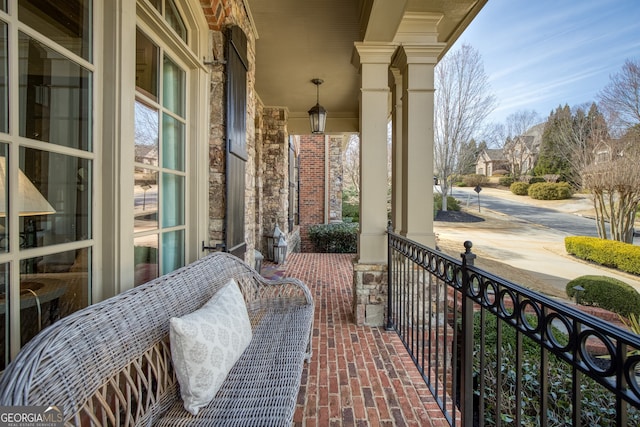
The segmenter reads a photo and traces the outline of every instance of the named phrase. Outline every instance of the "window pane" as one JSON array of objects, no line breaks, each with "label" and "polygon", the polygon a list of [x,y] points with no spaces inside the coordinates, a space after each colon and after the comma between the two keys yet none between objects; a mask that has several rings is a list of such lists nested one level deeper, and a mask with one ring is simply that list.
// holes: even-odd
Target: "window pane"
[{"label": "window pane", "polygon": [[7,219],[8,197],[7,185],[8,181],[8,164],[7,160],[8,156],[8,148],[7,144],[0,144],[0,252],[7,252],[9,249],[8,245],[9,239],[8,233],[9,229]]},{"label": "window pane", "polygon": [[0,22],[0,132],[8,132],[8,80],[7,82],[8,74],[8,64],[7,41],[7,24],[3,22]]},{"label": "window pane", "polygon": [[64,146],[88,151],[92,150],[91,143],[92,120],[91,113],[92,81],[91,73],[24,34],[20,33],[19,37],[20,119],[20,136]]},{"label": "window pane", "polygon": [[137,89],[142,91],[156,102],[158,99],[159,48],[155,45],[138,29],[136,35],[136,83]]},{"label": "window pane", "polygon": [[[21,248],[28,248],[52,245],[60,243],[90,239],[92,232],[91,228],[92,182],[92,162],[86,159],[22,147],[20,149],[18,186],[19,194],[18,214],[20,218]],[[27,273],[34,271],[23,271]]]},{"label": "window pane", "polygon": [[164,57],[163,76],[163,106],[178,115],[184,118],[185,92],[185,72],[181,69],[166,56]]},{"label": "window pane", "polygon": [[170,227],[180,225],[184,225],[184,177],[166,173],[162,173],[162,227]]},{"label": "window pane", "polygon": [[160,0],[149,0],[152,6],[158,10],[160,13],[161,11],[161,5],[162,1]]},{"label": "window pane", "polygon": [[174,232],[164,233],[162,236],[162,274],[166,274],[179,268],[184,266],[184,230],[179,230]]},{"label": "window pane", "polygon": [[90,303],[91,253],[90,247],[77,250],[67,251],[41,257],[26,259],[20,262],[31,266],[25,269],[33,272],[28,274],[20,274],[20,319],[21,345],[25,344],[41,330],[74,312],[85,307]]},{"label": "window pane", "polygon": [[85,59],[91,61],[92,29],[92,0],[61,1],[33,0],[19,0],[18,5],[18,16],[21,21],[57,43]]},{"label": "window pane", "polygon": [[163,114],[163,140],[162,151],[163,167],[175,170],[184,171],[185,156],[184,137],[184,124],[172,117],[166,114]]},{"label": "window pane", "polygon": [[140,163],[157,166],[158,162],[159,115],[158,110],[148,106],[136,100],[135,105],[135,162]]},{"label": "window pane", "polygon": [[173,0],[166,0],[166,11],[165,18],[170,27],[175,30],[178,35],[183,41],[187,42],[187,32],[186,27],[182,18]]},{"label": "window pane", "polygon": [[155,235],[134,238],[134,256],[135,272],[134,285],[136,286],[145,283],[150,280],[158,277],[158,236]]},{"label": "window pane", "polygon": [[7,10],[7,4],[6,0],[0,0],[0,9],[6,12]]},{"label": "window pane", "polygon": [[158,228],[158,173],[147,169],[136,167],[134,177],[135,181],[134,194],[134,232],[149,230]]},{"label": "window pane", "polygon": [[9,282],[9,264],[0,264],[0,371],[4,370],[9,361],[9,356],[10,352],[9,350],[8,327],[8,297],[7,299]]}]

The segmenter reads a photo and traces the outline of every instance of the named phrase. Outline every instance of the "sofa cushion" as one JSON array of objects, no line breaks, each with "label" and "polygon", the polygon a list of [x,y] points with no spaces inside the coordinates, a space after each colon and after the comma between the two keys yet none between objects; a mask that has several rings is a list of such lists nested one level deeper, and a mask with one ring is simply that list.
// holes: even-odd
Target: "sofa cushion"
[{"label": "sofa cushion", "polygon": [[175,317],[170,319],[170,336],[172,357],[185,409],[195,415],[212,400],[231,369],[251,341],[252,331],[244,300],[236,282],[232,279],[223,287],[200,309],[179,318]]}]

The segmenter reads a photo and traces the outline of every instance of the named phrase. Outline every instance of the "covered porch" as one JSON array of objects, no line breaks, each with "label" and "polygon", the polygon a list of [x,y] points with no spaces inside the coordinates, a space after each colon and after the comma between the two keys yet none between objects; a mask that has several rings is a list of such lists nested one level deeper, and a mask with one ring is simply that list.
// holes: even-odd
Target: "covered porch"
[{"label": "covered porch", "polygon": [[297,253],[291,255],[279,273],[299,278],[309,285],[316,302],[313,341],[313,356],[304,373],[293,425],[298,426],[448,426],[446,420],[415,366],[398,335],[383,328],[357,326],[353,321],[352,300],[353,255],[337,254]]}]

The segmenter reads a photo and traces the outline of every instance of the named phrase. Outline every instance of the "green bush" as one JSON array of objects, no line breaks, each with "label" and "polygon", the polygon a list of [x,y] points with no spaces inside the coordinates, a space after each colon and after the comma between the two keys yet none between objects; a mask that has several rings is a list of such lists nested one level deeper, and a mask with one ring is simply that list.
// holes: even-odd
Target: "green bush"
[{"label": "green bush", "polygon": [[348,222],[359,222],[359,205],[350,203],[343,202],[342,207],[342,215],[343,221]]},{"label": "green bush", "polygon": [[[485,412],[481,414],[485,425],[496,425],[498,420],[504,425],[514,425],[518,402],[521,406],[521,426],[534,426],[540,424],[540,392],[542,385],[542,376],[546,377],[548,405],[546,414],[549,426],[573,425],[572,400],[574,393],[573,374],[571,366],[551,353],[544,364],[541,358],[540,345],[524,335],[519,345],[514,327],[491,316],[486,316],[482,329],[480,313],[476,312],[474,316],[474,348],[473,355],[474,397],[477,406],[482,395]],[[613,394],[585,374],[580,381],[581,408],[579,425],[616,426],[615,411],[609,403]],[[560,345],[565,345],[569,342],[566,333],[552,326],[553,335]],[[632,407],[628,414],[628,425],[640,425],[640,412]],[[537,324],[536,318],[526,315],[527,322],[533,325]],[[498,341],[497,322],[502,324],[500,339]],[[482,368],[484,382],[480,383],[480,372]],[[498,382],[497,372],[501,372],[501,382]],[[519,402],[515,390],[520,390]],[[484,360],[484,365],[480,365],[481,354]],[[516,377],[515,372],[520,372],[520,380]],[[501,400],[498,414],[498,395]]]},{"label": "green bush", "polygon": [[486,184],[489,181],[487,177],[488,176],[476,174],[469,174],[471,175],[466,175],[462,177],[463,182],[465,187],[475,187],[478,185],[482,186]]},{"label": "green bush", "polygon": [[619,314],[627,318],[631,314],[640,315],[640,294],[631,286],[626,283],[614,278],[605,276],[586,275],[577,278],[567,283],[566,288],[566,293],[570,298],[574,298],[576,294],[575,286],[580,286],[585,289],[578,296],[581,304],[599,307]]},{"label": "green bush", "polygon": [[504,176],[500,178],[499,179],[499,185],[506,186],[504,187],[509,187],[515,182],[515,178],[512,176]]},{"label": "green bush", "polygon": [[640,275],[640,246],[630,244],[613,240],[601,239],[596,237],[580,236],[570,236],[565,238],[565,248],[568,253],[582,259],[590,261],[606,266],[614,268],[630,273]]},{"label": "green bush", "polygon": [[310,226],[308,230],[309,237],[314,246],[315,251],[321,253],[357,253],[357,239],[358,223],[334,223],[332,224],[319,224]]},{"label": "green bush", "polygon": [[[447,196],[447,210],[452,211],[460,211],[461,208],[458,200],[451,196]],[[438,193],[434,193],[434,208],[436,212],[442,210],[442,194]]]},{"label": "green bush", "polygon": [[510,185],[510,191],[514,194],[523,196],[528,195],[529,184],[524,182],[515,182]]},{"label": "green bush", "polygon": [[566,182],[554,183],[541,182],[539,183],[531,184],[528,191],[528,194],[531,198],[541,200],[562,200],[571,198],[573,191],[570,185]]},{"label": "green bush", "polygon": [[541,183],[546,182],[545,178],[541,177],[531,177],[528,182],[530,184]]}]

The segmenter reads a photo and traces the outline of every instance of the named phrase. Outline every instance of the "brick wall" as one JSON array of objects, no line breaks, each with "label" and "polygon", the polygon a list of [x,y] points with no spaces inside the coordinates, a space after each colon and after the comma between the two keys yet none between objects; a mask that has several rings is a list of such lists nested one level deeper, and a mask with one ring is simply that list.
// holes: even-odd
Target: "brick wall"
[{"label": "brick wall", "polygon": [[300,175],[299,179],[300,183],[299,199],[300,205],[301,252],[313,252],[313,246],[308,238],[308,229],[310,225],[325,223],[324,213],[325,211],[324,201],[325,191],[325,135],[304,135],[300,137],[300,155],[299,159]]}]

